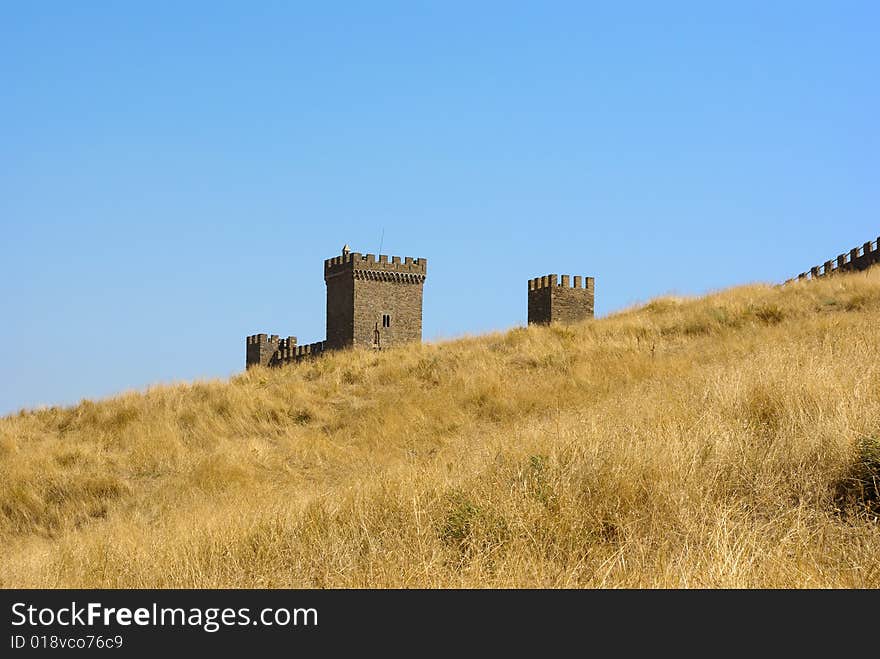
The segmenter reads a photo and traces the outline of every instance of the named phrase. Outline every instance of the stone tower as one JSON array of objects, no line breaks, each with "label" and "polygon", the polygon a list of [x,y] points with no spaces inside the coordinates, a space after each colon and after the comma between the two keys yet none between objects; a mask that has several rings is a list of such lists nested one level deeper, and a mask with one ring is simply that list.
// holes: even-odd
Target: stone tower
[{"label": "stone tower", "polygon": [[528,324],[570,323],[594,317],[594,277],[573,276],[573,285],[569,275],[561,275],[561,282],[558,282],[556,273],[528,280]]},{"label": "stone tower", "polygon": [[346,244],[340,256],[325,260],[324,271],[327,293],[326,349],[337,349],[352,346],[382,349],[421,340],[423,287],[426,277],[427,259],[394,256],[366,254],[351,252]]}]

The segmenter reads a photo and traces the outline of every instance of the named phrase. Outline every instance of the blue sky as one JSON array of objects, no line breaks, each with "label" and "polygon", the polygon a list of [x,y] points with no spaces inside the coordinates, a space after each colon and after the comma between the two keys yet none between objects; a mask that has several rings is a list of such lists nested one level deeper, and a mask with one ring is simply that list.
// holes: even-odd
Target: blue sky
[{"label": "blue sky", "polygon": [[873,2],[606,2],[211,3],[9,2],[0,5],[0,303],[0,414],[42,404],[72,403],[161,382],[228,376],[244,368],[244,335],[259,332],[297,335],[302,343],[324,339],[325,292],[321,264],[346,242],[362,251],[428,257],[423,334],[428,341],[525,324],[527,279],[552,272],[594,275],[600,315],[664,293],[694,294],[751,281],[780,281],[880,234],[880,150],[877,136],[880,5]]}]

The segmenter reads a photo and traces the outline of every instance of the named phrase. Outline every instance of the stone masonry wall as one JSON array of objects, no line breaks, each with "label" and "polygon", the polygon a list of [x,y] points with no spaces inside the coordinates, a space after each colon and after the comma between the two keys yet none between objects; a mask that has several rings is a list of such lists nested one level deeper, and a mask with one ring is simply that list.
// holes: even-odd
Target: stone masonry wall
[{"label": "stone masonry wall", "polygon": [[296,337],[288,337],[285,339],[280,339],[278,335],[257,334],[246,337],[246,367],[249,368],[256,365],[269,366],[275,359],[280,347],[295,346],[297,341]]},{"label": "stone masonry wall", "polygon": [[280,338],[276,335],[258,334],[246,337],[246,369],[255,366],[276,366],[319,354],[326,349],[325,341],[302,345],[297,345],[297,338],[291,336],[284,339]]},{"label": "stone masonry wall", "polygon": [[534,289],[530,288],[528,292],[528,314],[527,316],[528,324],[549,324],[551,321],[551,292],[550,287]]},{"label": "stone masonry wall", "polygon": [[594,278],[577,276],[562,275],[560,282],[555,274],[528,280],[528,324],[570,323],[594,317]]},{"label": "stone masonry wall", "polygon": [[[353,345],[357,346],[384,349],[412,341],[420,341],[422,337],[422,310],[423,288],[422,283],[378,280],[358,277],[354,282],[355,291],[354,302],[354,330]],[[383,316],[388,316],[388,326],[384,327]]]},{"label": "stone masonry wall", "polygon": [[[812,267],[809,272],[799,273],[797,280],[812,279],[822,277],[839,272],[849,272],[865,270],[875,264],[880,263],[880,237],[875,241],[865,242],[861,247],[854,248],[847,253],[838,255],[835,260],[827,261],[822,265]],[[793,281],[789,279],[786,283]]]},{"label": "stone masonry wall", "polygon": [[340,349],[353,344],[354,332],[354,280],[351,271],[339,273],[328,278],[325,273],[326,287],[326,341],[329,349]]}]

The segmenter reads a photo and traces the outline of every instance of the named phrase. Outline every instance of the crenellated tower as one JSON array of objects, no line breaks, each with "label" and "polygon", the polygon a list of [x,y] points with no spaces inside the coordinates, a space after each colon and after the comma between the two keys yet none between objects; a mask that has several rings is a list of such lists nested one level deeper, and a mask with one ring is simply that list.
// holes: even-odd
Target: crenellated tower
[{"label": "crenellated tower", "polygon": [[413,341],[420,341],[422,336],[422,315],[423,285],[426,279],[427,259],[419,258],[366,254],[351,251],[345,245],[342,255],[324,261],[324,274],[327,290],[327,305],[326,342],[328,350],[353,346],[382,349]]},{"label": "crenellated tower", "polygon": [[594,317],[594,278],[577,276],[562,275],[560,282],[556,273],[528,280],[528,324],[570,323]]}]

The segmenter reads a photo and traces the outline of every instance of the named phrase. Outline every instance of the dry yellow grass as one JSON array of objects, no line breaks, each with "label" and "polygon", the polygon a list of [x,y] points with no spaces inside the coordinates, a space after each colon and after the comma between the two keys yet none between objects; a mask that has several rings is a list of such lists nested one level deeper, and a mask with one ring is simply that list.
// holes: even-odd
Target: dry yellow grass
[{"label": "dry yellow grass", "polygon": [[256,369],[226,381],[169,386],[71,407],[24,412],[0,420],[0,587],[880,587],[880,525],[876,478],[880,472],[880,269],[785,287],[748,286],[697,299],[661,299],[605,319],[570,327],[522,328],[483,337],[382,352],[347,352],[276,371]]}]

